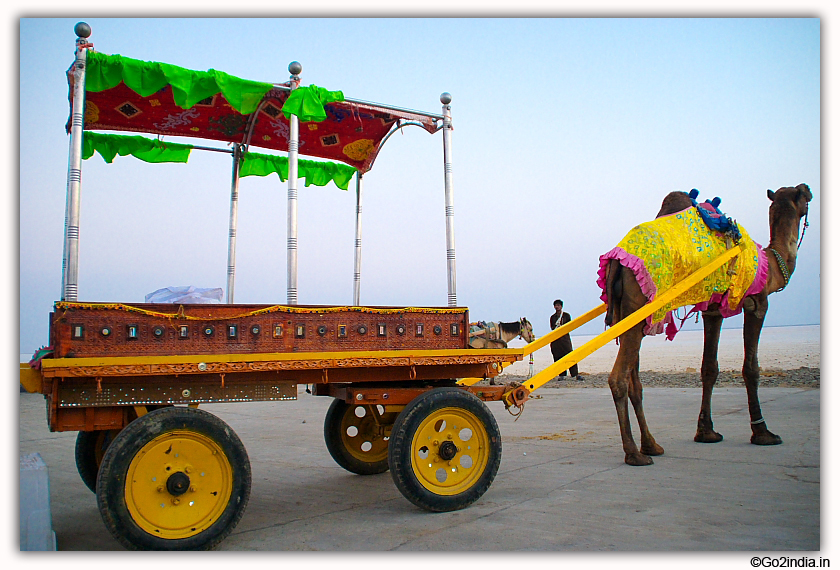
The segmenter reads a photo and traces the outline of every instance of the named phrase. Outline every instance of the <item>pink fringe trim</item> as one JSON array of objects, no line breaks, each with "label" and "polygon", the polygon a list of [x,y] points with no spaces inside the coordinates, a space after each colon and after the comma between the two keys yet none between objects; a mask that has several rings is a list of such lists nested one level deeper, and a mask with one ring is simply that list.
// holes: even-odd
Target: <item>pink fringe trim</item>
[{"label": "pink fringe trim", "polygon": [[[607,302],[606,287],[606,271],[610,260],[615,259],[623,266],[632,270],[636,279],[645,297],[650,301],[654,299],[657,293],[656,286],[642,259],[625,251],[621,247],[616,247],[599,257],[599,266],[597,284],[602,290],[601,300],[605,303]],[[651,317],[646,318],[645,335],[655,335],[664,331],[664,322],[671,314],[658,323],[652,323]]]}]

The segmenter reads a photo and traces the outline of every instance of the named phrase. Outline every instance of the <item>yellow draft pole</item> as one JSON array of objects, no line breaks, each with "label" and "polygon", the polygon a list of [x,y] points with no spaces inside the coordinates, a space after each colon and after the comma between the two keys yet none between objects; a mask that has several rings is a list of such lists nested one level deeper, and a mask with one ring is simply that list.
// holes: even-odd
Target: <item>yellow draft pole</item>
[{"label": "yellow draft pole", "polygon": [[523,349],[523,354],[526,356],[548,345],[555,340],[587,323],[605,312],[607,308],[606,304],[602,304],[576,318],[534,341],[526,345]]},{"label": "yellow draft pole", "polygon": [[[569,368],[630,329],[643,320],[713,273],[717,269],[736,256],[743,250],[744,246],[740,244],[731,248],[707,265],[699,269],[677,284],[621,321],[580,347],[574,350],[542,371],[531,378],[523,385],[529,392],[533,392],[554,378],[558,372]],[[504,395],[505,402],[509,405],[514,405],[513,396],[514,389]],[[552,333],[525,347],[526,349],[551,337]],[[564,334],[561,327],[553,332],[560,334]],[[600,306],[589,313],[599,310]],[[571,325],[572,321],[563,327]]]},{"label": "yellow draft pole", "polygon": [[[606,311],[606,305],[602,304],[587,312],[525,346],[522,350],[523,357],[531,354],[537,350],[546,346],[555,340],[587,323]],[[467,386],[471,386],[481,381],[484,378],[465,378],[458,380],[457,384]],[[503,369],[513,363],[498,363]]]}]

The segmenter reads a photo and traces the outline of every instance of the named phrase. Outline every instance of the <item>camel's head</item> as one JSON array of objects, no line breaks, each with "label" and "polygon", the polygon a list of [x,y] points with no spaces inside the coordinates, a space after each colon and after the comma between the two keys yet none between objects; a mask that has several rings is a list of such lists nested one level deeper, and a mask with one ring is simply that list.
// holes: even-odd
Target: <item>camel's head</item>
[{"label": "camel's head", "polygon": [[800,218],[808,213],[808,204],[813,198],[811,191],[808,185],[803,183],[794,188],[790,187],[783,187],[774,192],[768,189],[767,193],[768,197],[773,203],[771,206],[771,223],[773,218],[773,210],[789,210],[792,206]]},{"label": "camel's head", "polygon": [[769,211],[771,234],[771,242],[773,242],[777,229],[784,232],[790,232],[794,246],[799,235],[799,222],[804,215],[807,224],[808,204],[813,197],[809,186],[803,183],[795,187],[783,187],[774,192],[768,189],[767,194],[772,203]]}]

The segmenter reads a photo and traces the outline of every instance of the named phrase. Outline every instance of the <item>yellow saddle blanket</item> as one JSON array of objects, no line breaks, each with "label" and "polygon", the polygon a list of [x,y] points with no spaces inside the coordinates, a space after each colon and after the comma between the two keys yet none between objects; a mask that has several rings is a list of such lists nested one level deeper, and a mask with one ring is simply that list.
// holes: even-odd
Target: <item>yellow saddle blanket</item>
[{"label": "yellow saddle blanket", "polygon": [[[611,259],[617,259],[623,266],[632,270],[645,296],[650,301],[726,251],[728,245],[722,234],[710,230],[693,206],[682,211],[641,224],[632,229],[612,250],[601,256],[597,282],[602,291],[602,300],[606,302],[605,282],[606,268]],[[751,239],[742,226],[738,225],[742,241],[747,247],[732,263],[727,263],[705,279],[648,318],[645,334],[654,335],[665,331],[671,340],[679,329],[674,319],[673,309],[693,305],[692,312],[705,310],[710,303],[719,303],[721,313],[725,318],[741,313],[744,297],[762,291],[767,278],[767,260],[761,246]]]}]

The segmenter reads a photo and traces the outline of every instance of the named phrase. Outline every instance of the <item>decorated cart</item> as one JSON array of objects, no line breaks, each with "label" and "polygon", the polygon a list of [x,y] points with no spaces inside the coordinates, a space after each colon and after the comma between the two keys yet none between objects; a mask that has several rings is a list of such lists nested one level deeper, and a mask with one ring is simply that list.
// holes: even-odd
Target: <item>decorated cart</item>
[{"label": "decorated cart", "polygon": [[[520,409],[534,390],[676,297],[680,287],[688,287],[725,264],[738,246],[641,310],[522,384],[490,385],[478,381],[497,377],[505,367],[605,312],[604,304],[520,349],[470,349],[468,308],[457,306],[451,154],[451,96],[442,94],[442,113],[427,113],[345,98],[343,93],[300,84],[301,65],[292,61],[289,82],[272,84],[243,80],[218,71],[200,72],[93,51],[87,24],[76,25],[76,60],[68,72],[71,99],[70,146],[61,298],[50,315],[49,344],[21,367],[21,385],[45,396],[50,431],[77,431],[76,464],[83,482],[95,493],[105,526],[125,547],[147,549],[209,549],[230,533],[246,509],[251,485],[249,457],[239,438],[223,421],[198,407],[206,403],[296,400],[300,385],[313,395],[334,398],[325,418],[325,442],[339,466],[362,476],[390,471],[397,488],[411,502],[432,512],[465,508],[488,491],[502,459],[498,424],[484,402],[495,401]],[[149,162],[187,162],[193,150],[227,153],[232,159],[226,302],[222,304],[98,303],[78,300],[79,217],[82,161],[98,152],[106,161],[127,154]],[[448,304],[440,307],[365,307],[359,305],[362,181],[385,141],[406,125],[443,135]],[[353,306],[299,305],[297,285],[297,183],[302,177],[307,185],[333,183],[344,189],[355,179],[357,206]],[[286,304],[247,305],[234,303],[237,203],[240,178],[275,173],[288,184],[287,295]],[[160,136],[190,137],[227,143],[225,148],[166,142]],[[252,146],[282,152],[286,155],[254,153]],[[107,133],[103,131],[153,134],[159,138]],[[320,160],[299,160],[300,153]]]}]

